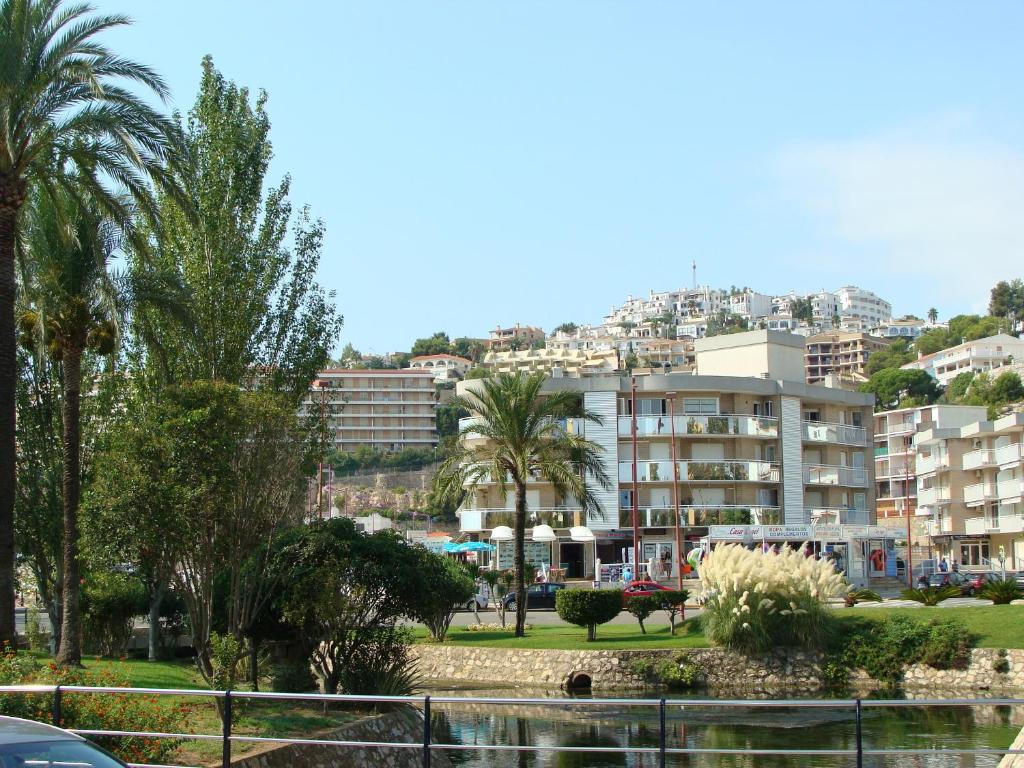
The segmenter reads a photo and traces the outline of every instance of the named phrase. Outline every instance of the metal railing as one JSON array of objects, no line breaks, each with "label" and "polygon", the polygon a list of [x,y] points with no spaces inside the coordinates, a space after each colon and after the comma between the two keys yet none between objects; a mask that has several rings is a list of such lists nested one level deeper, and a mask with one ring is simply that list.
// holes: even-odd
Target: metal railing
[{"label": "metal railing", "polygon": [[[1024,755],[1024,749],[934,747],[930,748],[865,748],[862,731],[863,709],[876,708],[975,706],[1024,706],[1024,698],[906,700],[902,699],[761,699],[743,700],[733,699],[527,698],[436,696],[388,696],[105,687],[24,685],[0,687],[0,694],[48,694],[53,696],[52,719],[56,726],[63,722],[63,694],[108,694],[212,698],[221,700],[221,734],[172,733],[99,729],[69,729],[87,737],[126,737],[221,742],[221,767],[230,768],[233,744],[246,743],[336,747],[340,749],[405,749],[419,751],[423,768],[430,768],[433,751],[530,752],[565,752],[656,755],[659,768],[664,768],[668,755],[832,756],[854,758],[856,766],[862,768],[865,757],[879,756],[974,755]],[[434,742],[431,719],[431,704],[483,704],[503,706],[532,705],[598,709],[613,707],[645,707],[658,711],[658,746],[571,746],[544,744],[466,744]],[[666,722],[669,710],[684,711],[691,708],[760,708],[827,709],[851,712],[856,724],[853,748],[766,749],[669,746]],[[407,705],[422,710],[422,738],[414,742],[295,738],[240,735],[233,733],[232,703],[238,699],[319,702]],[[190,766],[131,763],[132,768],[194,768]]]}]

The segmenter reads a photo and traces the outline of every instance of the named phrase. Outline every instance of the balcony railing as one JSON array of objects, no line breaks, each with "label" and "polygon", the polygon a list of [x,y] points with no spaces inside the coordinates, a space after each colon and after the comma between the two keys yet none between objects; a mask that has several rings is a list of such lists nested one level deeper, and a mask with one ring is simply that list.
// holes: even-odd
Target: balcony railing
[{"label": "balcony railing", "polygon": [[[781,512],[778,506],[691,506],[680,506],[680,525],[693,527],[698,526],[751,524],[772,525],[781,523]],[[675,523],[675,510],[671,507],[650,507],[640,506],[638,510],[638,526],[643,527],[673,527]],[[632,528],[632,509],[624,508],[619,510],[619,528]]]},{"label": "balcony railing", "polygon": [[979,449],[964,454],[963,459],[963,470],[970,470],[988,466],[994,466],[996,463],[996,452],[989,449]]},{"label": "balcony railing", "polygon": [[993,500],[997,498],[997,489],[995,484],[986,482],[982,482],[964,487],[964,500],[967,505],[979,504],[989,500]]},{"label": "balcony railing", "polygon": [[[556,529],[567,529],[577,525],[586,525],[603,519],[600,513],[584,513],[580,508],[554,507],[528,508],[526,518],[526,527],[531,528],[535,525],[544,524]],[[470,532],[490,530],[497,526],[515,527],[515,511],[504,508],[467,508],[459,510],[460,522],[460,530]],[[613,518],[614,513],[606,513],[610,522]]]},{"label": "balcony railing", "polygon": [[[585,436],[585,428],[586,422],[582,419],[560,419],[556,422],[561,426],[563,430],[569,433],[581,436]],[[480,416],[470,416],[459,419],[459,430],[461,434],[465,429],[469,429],[481,422]],[[480,437],[477,433],[471,431],[465,434],[467,438]]]},{"label": "balcony railing", "polygon": [[996,487],[997,497],[1001,500],[1014,500],[1022,497],[1022,488],[1024,482],[1019,478],[998,481]]},{"label": "balcony railing", "polygon": [[[779,466],[775,463],[755,461],[677,461],[679,482],[750,482],[779,483]],[[671,483],[673,479],[672,461],[637,461],[637,481],[642,482],[664,482]],[[632,482],[633,463],[627,461],[619,463],[619,481],[623,483]]]},{"label": "balcony railing", "polygon": [[919,506],[933,506],[941,502],[949,502],[951,498],[949,487],[935,486],[930,488],[918,488],[917,495]]},{"label": "balcony railing", "polygon": [[871,525],[869,510],[828,507],[813,507],[805,509],[805,512],[812,523],[838,525]]},{"label": "balcony railing", "polygon": [[927,457],[918,456],[916,460],[916,472],[919,474],[928,474],[949,467],[949,458],[948,454],[937,455],[939,456],[934,455]]},{"label": "balcony railing", "polygon": [[916,425],[912,423],[898,423],[889,425],[884,434],[889,435],[898,435],[911,433],[915,431]]},{"label": "balcony railing", "polygon": [[860,446],[867,446],[867,432],[864,428],[835,423],[808,421],[803,421],[803,440],[811,442],[819,442]]},{"label": "balcony railing", "polygon": [[1020,461],[1022,456],[1021,445],[1017,443],[1011,443],[1011,444],[997,448],[995,452],[995,463],[1002,465],[1016,463]]},{"label": "balcony railing", "polygon": [[[677,437],[709,436],[736,437],[747,437],[773,439],[778,437],[778,418],[747,415],[675,415],[675,432]],[[669,416],[637,416],[637,437],[671,437],[673,424]],[[619,416],[618,421],[618,437],[632,437],[632,416]]]},{"label": "balcony railing", "polygon": [[803,467],[804,483],[808,485],[820,485],[862,487],[867,486],[867,471],[862,468],[813,464],[805,464]]}]

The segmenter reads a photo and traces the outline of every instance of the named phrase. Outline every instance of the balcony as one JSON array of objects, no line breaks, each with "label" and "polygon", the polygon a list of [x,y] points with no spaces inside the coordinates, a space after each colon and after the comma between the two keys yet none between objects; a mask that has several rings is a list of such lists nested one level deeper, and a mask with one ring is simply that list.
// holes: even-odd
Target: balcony
[{"label": "balcony", "polygon": [[[771,506],[680,506],[681,525],[685,527],[704,527],[712,525],[766,524],[771,525],[781,523],[781,512],[779,507]],[[675,527],[675,510],[670,507],[642,507],[638,507],[638,526],[643,527]],[[632,509],[619,509],[619,528],[632,528]]]},{"label": "balcony", "polygon": [[949,467],[949,458],[947,453],[939,456],[934,455],[926,457],[918,456],[916,460],[916,474],[929,474],[933,473],[939,469],[944,469]]},{"label": "balcony", "polygon": [[[567,433],[580,436],[585,436],[585,428],[586,422],[582,419],[559,419],[556,423]],[[459,421],[459,427],[460,435],[465,430],[469,429],[482,422],[479,416],[462,417]],[[471,439],[481,437],[476,433],[471,431],[466,433],[466,437]]]},{"label": "balcony", "polygon": [[813,524],[844,525],[871,525],[870,514],[867,510],[825,507],[814,507],[805,509],[806,514]]},{"label": "balcony", "polygon": [[929,488],[922,488],[918,489],[917,494],[918,504],[923,507],[932,507],[940,503],[949,502],[951,499],[949,487],[935,486]]},{"label": "balcony", "polygon": [[[515,511],[504,508],[467,508],[459,510],[460,530],[470,532],[490,530],[499,525],[515,527]],[[588,520],[592,521],[601,519],[601,515],[592,513],[588,517],[582,510],[559,507],[528,509],[526,524],[528,529],[537,524],[545,524],[557,529],[566,529],[578,524],[587,524]]]},{"label": "balcony", "polygon": [[885,432],[886,435],[901,435],[913,433],[917,426],[913,423],[898,423],[896,424],[891,424]]},{"label": "balcony", "polygon": [[996,490],[998,499],[1003,502],[1019,500],[1022,495],[1022,487],[1024,484],[1020,478],[997,481]]},{"label": "balcony", "polygon": [[867,433],[864,428],[834,423],[802,421],[803,441],[860,446],[868,445]]},{"label": "balcony", "polygon": [[[775,463],[752,461],[677,461],[680,482],[746,482],[779,483],[779,466]],[[671,483],[673,479],[672,461],[639,461],[637,465],[637,481]],[[619,483],[632,483],[633,462],[619,462]]]},{"label": "balcony", "polygon": [[993,466],[996,464],[996,451],[988,449],[978,449],[963,455],[963,470],[970,470]]},{"label": "balcony", "polygon": [[[676,415],[674,419],[676,437],[710,436],[735,437],[750,437],[760,439],[776,439],[778,435],[778,418],[747,415]],[[673,424],[669,416],[637,416],[637,437],[671,437]],[[618,434],[620,438],[632,437],[632,416],[619,416],[618,421]]]},{"label": "balcony", "polygon": [[1017,443],[1011,443],[1011,444],[997,448],[995,452],[995,463],[1001,466],[1020,463],[1022,454],[1021,451],[1021,445]]},{"label": "balcony", "polygon": [[805,464],[803,467],[804,485],[816,485],[862,487],[867,487],[867,473],[865,469],[860,468],[814,464]]},{"label": "balcony", "polygon": [[964,487],[964,501],[968,506],[984,504],[984,502],[997,499],[997,489],[995,483],[983,482]]}]

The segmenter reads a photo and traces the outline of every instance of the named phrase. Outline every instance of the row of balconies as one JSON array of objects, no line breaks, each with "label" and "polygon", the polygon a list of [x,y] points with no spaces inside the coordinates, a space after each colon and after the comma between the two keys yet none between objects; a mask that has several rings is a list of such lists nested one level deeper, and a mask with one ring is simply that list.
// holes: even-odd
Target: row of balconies
[{"label": "row of balconies", "polygon": [[[779,483],[779,465],[773,462],[753,461],[677,461],[679,482],[746,482]],[[867,471],[862,468],[816,464],[803,464],[803,484],[813,485],[863,487],[867,486]],[[675,480],[671,461],[641,461],[636,464],[637,482],[671,482]],[[628,483],[633,481],[633,462],[623,460],[619,465],[619,483]]]},{"label": "row of balconies", "polygon": [[[732,414],[715,415],[675,415],[674,424],[676,437],[713,436],[777,439],[779,435],[779,420],[775,417]],[[867,446],[867,433],[864,428],[835,423],[802,421],[802,436],[804,441],[863,446]],[[671,418],[667,416],[636,416],[637,437],[672,437],[673,425]],[[633,416],[619,416],[618,433],[620,438],[632,437]]]},{"label": "row of balconies", "polygon": [[1020,499],[1024,490],[1024,483],[1019,477],[995,482],[985,481],[964,487],[964,502],[969,506],[974,506],[990,501],[1013,499]]},{"label": "row of balconies", "polygon": [[981,535],[989,533],[1017,533],[1024,532],[1024,515],[1018,513],[1007,515],[997,514],[971,518],[964,521],[965,533],[969,535]]},{"label": "row of balconies", "polygon": [[1017,443],[1012,443],[995,449],[983,448],[964,454],[963,459],[963,469],[968,470],[1015,464],[1021,462],[1021,445]]}]

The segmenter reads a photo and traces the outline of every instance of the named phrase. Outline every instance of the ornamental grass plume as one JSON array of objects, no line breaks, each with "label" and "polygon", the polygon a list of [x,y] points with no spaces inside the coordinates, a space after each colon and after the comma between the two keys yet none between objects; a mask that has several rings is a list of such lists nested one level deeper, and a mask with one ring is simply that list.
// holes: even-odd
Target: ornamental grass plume
[{"label": "ornamental grass plume", "polygon": [[706,636],[716,644],[748,653],[759,653],[778,647],[821,648],[835,624],[826,604],[829,599],[844,596],[849,588],[830,562],[805,555],[806,545],[796,549],[785,547],[780,551],[759,552],[738,545],[720,545],[706,557],[700,572],[705,607],[704,624]]}]

